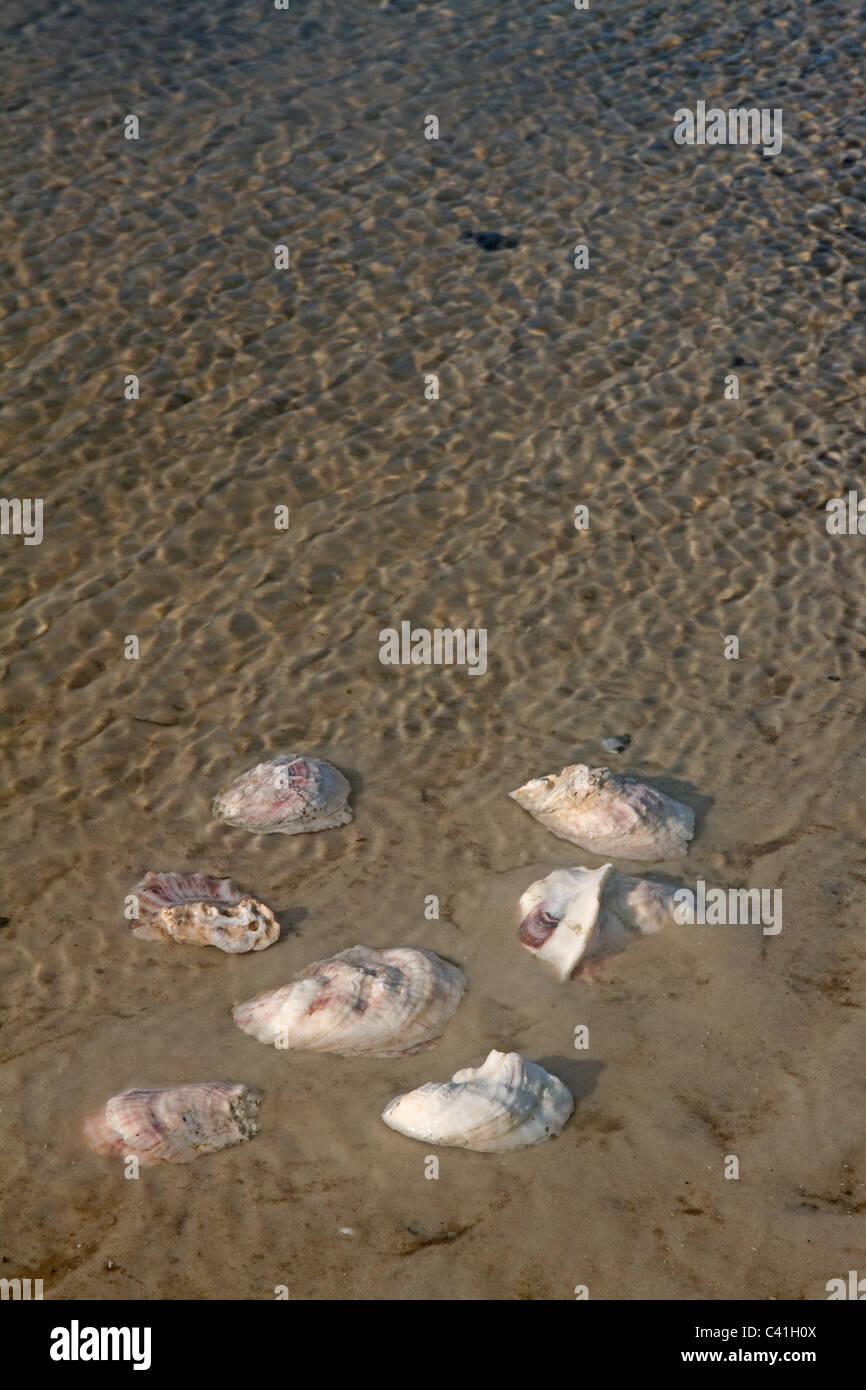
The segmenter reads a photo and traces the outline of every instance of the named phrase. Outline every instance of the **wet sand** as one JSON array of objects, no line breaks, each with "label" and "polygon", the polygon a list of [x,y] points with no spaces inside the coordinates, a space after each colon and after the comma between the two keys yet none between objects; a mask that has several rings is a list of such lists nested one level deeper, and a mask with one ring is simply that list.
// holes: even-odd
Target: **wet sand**
[{"label": "wet sand", "polygon": [[[263,6],[194,0],[171,9],[84,0],[55,10],[8,0],[0,24],[7,194],[1,209],[4,497],[44,497],[43,543],[0,537],[4,599],[0,1134],[3,1171],[2,1274],[44,1278],[46,1299],[271,1298],[280,1284],[296,1299],[572,1299],[579,1284],[595,1299],[823,1299],[827,1280],[863,1265],[863,695],[866,540],[826,533],[825,502],[863,484],[863,35],[844,6],[674,5],[510,3]],[[553,867],[600,862],[554,838],[506,797],[511,788],[577,760],[642,774],[696,806],[700,826],[687,859],[657,867],[670,880],[784,890],[784,929],[678,927],[632,945],[595,981],[560,984],[516,942],[518,895]],[[354,943],[426,946],[462,964],[469,992],[438,1047],[413,1059],[366,1061],[277,1052],[233,1028],[229,1006]],[[390,1132],[378,1116],[394,1093],[481,1061],[493,1046],[542,1062],[574,1090],[577,1112],[558,1140],[504,1157],[440,1149],[438,1181],[424,1179],[426,1147]],[[119,1089],[202,1079],[249,1081],[264,1093],[258,1138],[188,1167],[154,1166],[136,1180],[81,1147],[81,1118]],[[266,952],[239,957],[136,940],[123,923],[124,897],[147,868],[228,874],[278,911],[285,938]],[[353,782],[354,821],[309,837],[251,836],[211,818],[213,794],[260,758],[293,750],[329,758]],[[784,150],[676,147],[672,113],[696,101],[784,108]],[[488,629],[488,671],[381,666],[378,633],[401,623]],[[463,232],[496,230],[517,243],[488,252]],[[121,138],[126,113],[142,117],[138,143]],[[600,738],[625,731],[632,746],[612,755]],[[274,244],[290,246],[291,271],[273,269]],[[140,374],[141,400],[123,401],[126,374]],[[440,400],[423,399],[426,373],[440,376]],[[576,243],[590,245],[589,270],[572,267]],[[427,114],[439,116],[440,140],[423,139]],[[577,1025],[589,1025],[591,1049],[574,1050]],[[740,660],[723,658],[728,634],[740,636]],[[589,531],[573,528],[578,504],[590,506]],[[290,507],[290,530],[274,529],[275,507]]]}]

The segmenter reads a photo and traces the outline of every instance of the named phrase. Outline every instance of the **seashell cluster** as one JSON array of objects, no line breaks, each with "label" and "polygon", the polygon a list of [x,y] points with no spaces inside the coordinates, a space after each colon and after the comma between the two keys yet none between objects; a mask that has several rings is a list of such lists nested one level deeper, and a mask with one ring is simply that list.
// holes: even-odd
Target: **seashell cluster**
[{"label": "seashell cluster", "polygon": [[213,816],[231,825],[259,833],[293,834],[321,830],[343,825],[352,819],[352,812],[348,805],[350,786],[343,774],[326,761],[297,754],[288,754],[258,765],[238,778],[213,800]]},{"label": "seashell cluster", "polygon": [[303,969],[285,986],[264,992],[233,1009],[233,1018],[238,1027],[260,1041],[288,1050],[298,1049],[335,1053],[345,1056],[403,1057],[424,1050],[439,1039],[445,1024],[457,1009],[466,987],[463,972],[426,949],[398,948],[380,951],[359,945]]},{"label": "seashell cluster", "polygon": [[231,954],[262,950],[277,941],[281,929],[269,908],[245,894],[229,879],[216,879],[197,873],[149,872],[132,891],[138,902],[138,917],[132,921],[131,929],[135,935],[148,940],[169,939],[198,946],[210,945]]},{"label": "seashell cluster", "polygon": [[461,1147],[483,1152],[503,1152],[537,1144],[559,1135],[575,1107],[572,1095],[560,1080],[518,1054],[492,1050],[481,1067],[458,1070],[448,1083],[428,1083],[391,1101],[381,1116],[387,1125],[408,1137],[439,1145]]},{"label": "seashell cluster", "polygon": [[521,923],[518,932],[519,941],[554,970],[561,981],[568,979],[577,965],[589,954],[621,949],[633,934],[652,934],[675,921],[675,887],[616,873],[611,864],[595,870],[580,867],[556,870],[545,878],[532,883],[520,898]]},{"label": "seashell cluster", "polygon": [[146,1163],[162,1160],[174,1163],[185,1163],[253,1137],[258,1131],[257,1109],[260,1098],[259,1092],[249,1085],[218,1082],[206,1082],[163,1088],[129,1090],[109,1099],[102,1112],[89,1118],[85,1126],[85,1137],[91,1148],[100,1153],[116,1156],[134,1155]]},{"label": "seashell cluster", "polygon": [[694,813],[690,808],[650,786],[631,777],[620,777],[603,767],[597,768],[578,764],[564,768],[559,774],[533,779],[508,795],[556,835],[600,856],[620,857],[638,861],[657,861],[671,859],[685,854],[694,832]]},{"label": "seashell cluster", "polygon": [[[426,949],[406,947],[381,950],[358,945],[306,966],[287,983],[234,1006],[234,1024],[257,1040],[284,1049],[384,1058],[408,1057],[435,1044],[462,1000],[466,985],[463,970]],[[390,1129],[427,1143],[486,1152],[505,1152],[538,1144],[560,1134],[575,1106],[565,1083],[519,1054],[492,1050],[481,1066],[459,1069],[448,1082],[431,1082],[393,1098],[381,1116]],[[529,886],[520,899],[519,940],[565,980],[588,954],[620,948],[632,935],[655,933],[674,919],[675,888],[618,873],[607,863],[599,868],[558,869]],[[513,790],[509,795],[555,834],[598,854],[621,855],[634,860],[662,860],[686,853],[695,828],[693,810],[638,780],[578,764]],[[259,1092],[247,1084],[204,1083],[127,1091],[113,1097],[85,1125],[86,1140],[96,1152],[183,1164],[256,1135]],[[233,881],[196,873],[148,872],[134,890],[138,913],[130,929],[141,938],[214,946],[227,953],[259,952],[277,941],[280,928],[269,908],[243,892]],[[214,798],[213,813],[221,821],[262,834],[297,834],[344,825],[352,819],[349,782],[326,760],[290,753],[256,765]],[[605,740],[624,748],[628,738]]]}]

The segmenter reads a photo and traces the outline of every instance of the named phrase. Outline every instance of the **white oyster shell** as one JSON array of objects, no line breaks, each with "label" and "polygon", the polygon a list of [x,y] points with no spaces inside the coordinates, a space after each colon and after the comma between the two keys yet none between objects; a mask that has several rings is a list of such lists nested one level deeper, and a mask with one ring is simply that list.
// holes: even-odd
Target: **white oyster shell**
[{"label": "white oyster shell", "polygon": [[212,945],[228,954],[263,950],[279,938],[280,927],[269,908],[245,894],[229,879],[218,879],[197,873],[149,872],[132,891],[138,902],[138,917],[130,923],[133,934],[148,940],[172,940],[199,946]]},{"label": "white oyster shell", "polygon": [[578,764],[565,768],[558,774],[532,780],[508,795],[556,835],[600,856],[608,855],[640,861],[666,860],[685,854],[694,831],[694,812],[688,807],[652,787],[633,778],[616,776],[607,769]]},{"label": "white oyster shell", "polygon": [[520,899],[521,923],[518,933],[521,943],[553,968],[562,981],[567,978],[595,941],[604,885],[613,872],[610,864],[596,870],[581,869],[553,871],[547,878],[532,883]]},{"label": "white oyster shell", "polygon": [[574,1099],[565,1085],[557,1078],[517,1054],[493,1050],[481,1067],[460,1069],[447,1083],[428,1083],[391,1101],[382,1114],[385,1123],[402,1134],[433,1144],[467,1148],[483,1152],[502,1152],[537,1144],[559,1134],[574,1109]]},{"label": "white oyster shell", "polygon": [[114,1155],[134,1155],[146,1163],[162,1160],[175,1163],[187,1163],[204,1154],[212,1153],[254,1136],[258,1131],[257,1109],[261,1094],[247,1084],[207,1082],[160,1088],[130,1090],[110,1098],[102,1111],[89,1118],[85,1126],[86,1141],[96,1152]]},{"label": "white oyster shell", "polygon": [[458,1007],[465,988],[464,972],[427,950],[412,948],[396,948],[381,951],[359,945],[306,967],[285,986],[267,991],[233,1008],[235,1024],[259,1040],[287,1050],[300,1049],[335,1053],[345,1056],[368,1055],[383,1057],[409,1055],[427,1048],[439,1039],[444,1025]]},{"label": "white oyster shell", "polygon": [[258,765],[238,778],[213,800],[213,815],[228,824],[259,833],[295,834],[340,826],[352,820],[352,812],[347,803],[350,792],[349,783],[339,770],[326,761],[298,754],[288,754]]},{"label": "white oyster shell", "polygon": [[579,867],[557,870],[530,885],[520,899],[521,922],[517,936],[526,948],[553,968],[560,980],[566,980],[585,956],[622,949],[632,934],[650,934],[675,921],[675,887],[616,873],[610,864],[596,870]]}]

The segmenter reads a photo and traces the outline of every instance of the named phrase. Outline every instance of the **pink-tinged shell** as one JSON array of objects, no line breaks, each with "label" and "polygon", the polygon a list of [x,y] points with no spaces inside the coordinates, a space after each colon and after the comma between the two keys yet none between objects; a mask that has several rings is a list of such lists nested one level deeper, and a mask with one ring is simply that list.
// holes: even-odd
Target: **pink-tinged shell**
[{"label": "pink-tinged shell", "polygon": [[229,879],[218,879],[199,874],[181,874],[170,872],[150,872],[132,891],[138,902],[138,918],[132,921],[131,929],[135,935],[148,940],[172,939],[179,942],[201,946],[211,945],[228,953],[239,953],[264,949],[279,939],[280,927],[269,908],[246,895]]},{"label": "pink-tinged shell", "polygon": [[560,919],[556,918],[542,905],[538,905],[529,912],[523,919],[518,930],[518,936],[522,944],[532,949],[538,950],[544,945],[558,928]]},{"label": "pink-tinged shell", "polygon": [[631,777],[620,777],[605,768],[593,768],[580,764],[565,768],[558,774],[532,780],[509,795],[556,835],[600,856],[616,856],[637,861],[661,861],[686,854],[694,831],[694,813],[690,808],[650,786]]},{"label": "pink-tinged shell", "polygon": [[328,959],[309,965],[285,986],[265,992],[233,1009],[235,1024],[258,1040],[286,1050],[303,1049],[349,1056],[364,1055],[383,1057],[411,1055],[437,1042],[447,1021],[457,1009],[465,989],[464,972],[427,950],[404,947],[381,951],[357,945]]},{"label": "pink-tinged shell", "polygon": [[293,834],[321,830],[342,825],[352,820],[352,812],[348,805],[350,786],[343,774],[326,761],[297,754],[288,754],[258,765],[240,777],[214,799],[212,810],[215,817],[227,823],[253,832]]},{"label": "pink-tinged shell", "polygon": [[651,934],[674,922],[676,887],[613,872],[611,864],[595,870],[579,867],[557,870],[530,885],[520,899],[521,923],[517,933],[521,943],[554,970],[562,981],[568,979],[579,964],[583,967],[588,958],[621,950],[634,934]]},{"label": "pink-tinged shell", "polygon": [[85,1126],[85,1139],[96,1152],[118,1156],[136,1155],[144,1163],[162,1160],[175,1163],[187,1163],[202,1155],[212,1153],[252,1137],[258,1132],[257,1109],[261,1094],[248,1084],[208,1082],[162,1088],[129,1090],[111,1098],[101,1112],[89,1118]]}]

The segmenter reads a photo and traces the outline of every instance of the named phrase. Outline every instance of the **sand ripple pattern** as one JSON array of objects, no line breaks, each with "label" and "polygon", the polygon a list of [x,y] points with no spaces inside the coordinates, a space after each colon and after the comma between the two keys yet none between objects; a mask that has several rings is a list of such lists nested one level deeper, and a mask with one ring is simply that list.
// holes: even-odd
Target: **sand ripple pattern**
[{"label": "sand ripple pattern", "polygon": [[[577,1281],[598,1297],[823,1297],[804,1250],[832,1250],[834,1271],[858,1267],[848,1215],[859,1203],[855,1023],[863,1001],[862,712],[866,539],[826,535],[824,502],[863,484],[864,119],[857,9],[829,4],[599,5],[582,15],[544,0],[332,5],[312,0],[288,14],[219,0],[160,7],[82,0],[53,9],[5,0],[2,28],[4,198],[0,213],[3,496],[45,498],[45,540],[36,548],[3,536],[4,902],[0,932],[10,1019],[3,1031],[4,1166],[16,1193],[9,1256],[63,1297],[267,1297],[288,1281],[294,1297],[570,1298]],[[381,1137],[380,1104],[429,1078],[427,1061],[332,1065],[323,1094],[319,1058],[257,1057],[267,1121],[255,1144],[212,1165],[205,1184],[188,1172],[148,1175],[148,1202],[79,1161],[73,1114],[124,1088],[248,1072],[228,1006],[359,940],[425,946],[464,965],[470,992],[436,1057],[441,1076],[495,1048],[521,1051],[563,1078],[579,1097],[576,1118],[556,1144],[486,1169],[454,1154],[455,1182],[430,1183]],[[785,888],[783,937],[665,935],[622,956],[614,981],[575,995],[527,968],[510,913],[527,883],[570,861],[505,795],[541,770],[608,760],[599,737],[629,731],[628,768],[695,797],[700,822],[688,869],[713,881]],[[237,879],[274,907],[288,936],[259,960],[153,949],[118,929],[124,895],[145,869],[164,863]],[[350,777],[355,820],[337,833],[249,838],[212,820],[209,803],[229,775],[296,746],[330,760]],[[697,100],[784,107],[783,153],[673,146],[672,111]],[[418,625],[488,628],[489,673],[381,667],[377,632],[406,618]],[[754,1159],[750,1190],[723,1202],[715,1171],[729,1145]],[[502,230],[518,245],[487,253],[463,232]],[[591,1191],[577,1234],[560,1221],[577,1188]],[[571,1046],[575,1023],[590,1023],[593,1061]],[[142,140],[120,139],[126,111],[141,114]],[[141,375],[142,400],[121,399],[126,373]],[[292,271],[273,270],[275,243],[291,247]],[[590,271],[571,266],[579,241],[591,245]],[[441,921],[424,920],[425,895],[441,896]],[[426,113],[439,115],[442,139],[423,140]],[[740,375],[740,401],[722,397],[727,373]],[[440,400],[423,400],[428,372],[440,375]],[[741,660],[722,659],[729,633],[740,635]],[[572,527],[579,503],[591,507],[589,532]],[[123,660],[126,635],[139,636],[141,659]],[[290,531],[274,530],[276,506],[291,508]],[[513,1261],[514,1221],[529,1234]]]}]

